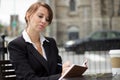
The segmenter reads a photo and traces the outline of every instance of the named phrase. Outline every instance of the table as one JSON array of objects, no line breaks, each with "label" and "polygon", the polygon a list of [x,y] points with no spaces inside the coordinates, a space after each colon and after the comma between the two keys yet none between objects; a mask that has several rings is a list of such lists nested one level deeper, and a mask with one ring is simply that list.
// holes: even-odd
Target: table
[{"label": "table", "polygon": [[97,74],[90,74],[84,75],[80,77],[74,78],[65,78],[61,80],[120,80],[120,74],[112,75],[112,73],[101,73]]}]

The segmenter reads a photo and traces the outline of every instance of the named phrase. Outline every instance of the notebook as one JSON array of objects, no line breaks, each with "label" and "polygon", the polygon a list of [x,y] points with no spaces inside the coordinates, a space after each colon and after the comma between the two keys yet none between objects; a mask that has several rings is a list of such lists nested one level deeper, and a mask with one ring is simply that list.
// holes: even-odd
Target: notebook
[{"label": "notebook", "polygon": [[[69,78],[78,77],[82,76],[82,75],[87,69],[88,68],[82,65],[80,66],[81,65],[72,64],[70,68],[69,66],[69,69],[58,79],[60,80],[64,78]],[[86,64],[86,62],[82,63],[85,64]]]}]

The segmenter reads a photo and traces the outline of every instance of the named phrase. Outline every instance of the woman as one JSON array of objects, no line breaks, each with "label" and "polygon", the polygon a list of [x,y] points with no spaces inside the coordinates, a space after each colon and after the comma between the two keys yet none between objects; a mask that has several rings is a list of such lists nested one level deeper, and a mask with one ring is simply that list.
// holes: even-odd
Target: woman
[{"label": "woman", "polygon": [[10,54],[10,59],[15,68],[16,74],[16,80],[58,80],[58,79],[65,71],[68,68],[69,64],[64,64],[63,68],[62,66],[62,62],[61,58],[58,54],[58,48],[57,48],[55,40],[53,38],[45,37],[43,36],[41,32],[52,22],[53,14],[53,13],[50,7],[45,3],[37,2],[33,4],[29,8],[26,13],[25,18],[27,25],[26,29],[22,32],[22,35],[18,37],[9,43],[8,48],[8,50]]}]

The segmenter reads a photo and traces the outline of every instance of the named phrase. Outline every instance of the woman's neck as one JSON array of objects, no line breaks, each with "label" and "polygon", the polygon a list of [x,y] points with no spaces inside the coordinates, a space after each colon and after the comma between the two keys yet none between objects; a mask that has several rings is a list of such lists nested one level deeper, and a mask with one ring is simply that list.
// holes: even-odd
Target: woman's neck
[{"label": "woman's neck", "polygon": [[30,38],[33,43],[41,42],[40,41],[40,36],[39,32],[34,32],[36,31],[30,30],[29,28],[27,29],[26,30],[26,31]]}]

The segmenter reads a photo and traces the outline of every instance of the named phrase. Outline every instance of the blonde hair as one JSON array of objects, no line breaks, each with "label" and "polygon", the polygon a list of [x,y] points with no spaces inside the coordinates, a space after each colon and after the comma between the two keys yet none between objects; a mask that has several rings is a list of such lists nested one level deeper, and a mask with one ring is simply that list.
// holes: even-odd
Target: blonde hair
[{"label": "blonde hair", "polygon": [[28,8],[27,12],[26,10],[25,20],[28,25],[28,19],[31,15],[35,13],[40,6],[44,7],[48,10],[49,16],[49,21],[48,19],[49,24],[51,24],[53,17],[53,12],[49,5],[45,3],[41,2],[37,2],[33,4]]}]

